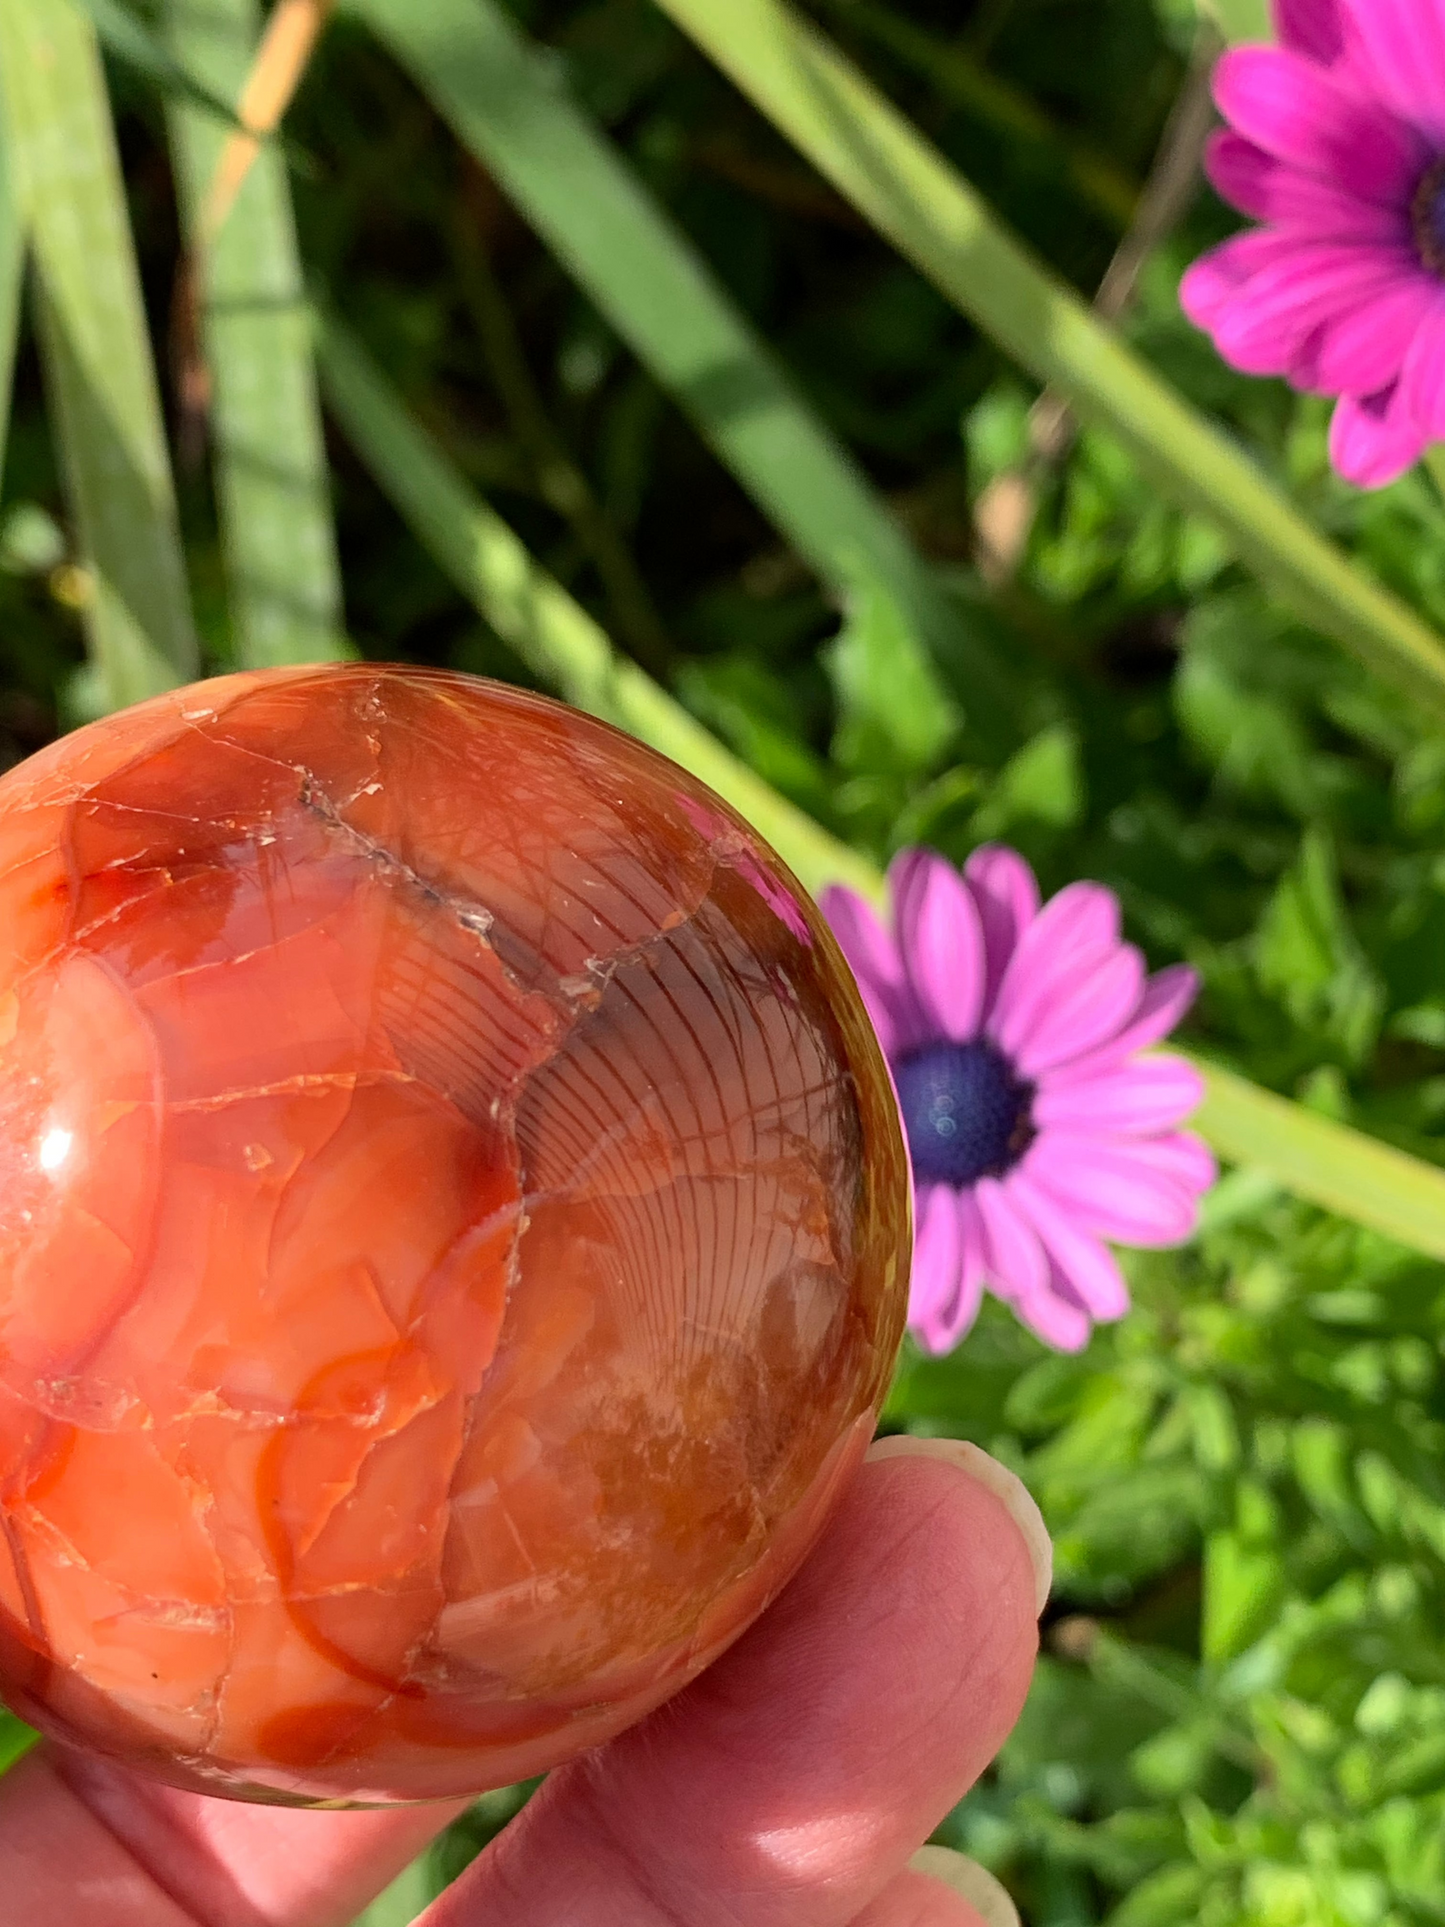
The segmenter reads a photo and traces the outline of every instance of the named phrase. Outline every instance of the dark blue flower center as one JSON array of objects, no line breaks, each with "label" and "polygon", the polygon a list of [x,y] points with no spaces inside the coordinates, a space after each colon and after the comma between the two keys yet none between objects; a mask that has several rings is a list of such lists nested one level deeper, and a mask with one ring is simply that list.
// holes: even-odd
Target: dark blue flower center
[{"label": "dark blue flower center", "polygon": [[967,1043],[938,1042],[902,1057],[893,1068],[916,1181],[965,1186],[985,1176],[999,1176],[1019,1160],[1035,1135],[1030,1110],[1034,1087],[1018,1078],[1004,1056],[986,1040]]},{"label": "dark blue flower center", "polygon": [[1445,158],[1433,164],[1422,178],[1412,201],[1412,218],[1415,242],[1423,264],[1437,275],[1445,277]]}]

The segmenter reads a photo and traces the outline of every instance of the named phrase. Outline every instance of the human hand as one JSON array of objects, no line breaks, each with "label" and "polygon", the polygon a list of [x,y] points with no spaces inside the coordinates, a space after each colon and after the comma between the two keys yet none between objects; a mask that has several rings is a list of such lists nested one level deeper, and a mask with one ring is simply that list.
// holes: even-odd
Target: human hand
[{"label": "human hand", "polygon": [[[876,1444],[809,1561],[764,1617],[690,1688],[613,1742],[555,1772],[514,1822],[422,1917],[427,1927],[985,1927],[985,1914],[931,1874],[969,1864],[948,1856],[908,1872],[908,1859],[993,1756],[1021,1709],[1036,1649],[1036,1618],[1049,1582],[1044,1526],[1020,1483],[971,1446],[893,1438]],[[359,1812],[301,1812],[236,1804],[167,1789],[91,1760],[43,1747],[0,1782],[0,1913],[29,1927],[345,1927],[459,1810],[458,1804]]]}]

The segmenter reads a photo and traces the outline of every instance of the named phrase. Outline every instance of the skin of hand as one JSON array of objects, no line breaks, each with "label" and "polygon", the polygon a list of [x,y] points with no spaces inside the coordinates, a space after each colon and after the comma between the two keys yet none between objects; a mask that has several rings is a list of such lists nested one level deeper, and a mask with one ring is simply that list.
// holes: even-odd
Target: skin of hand
[{"label": "skin of hand", "polygon": [[[1012,1909],[980,1868],[920,1845],[993,1757],[1021,1710],[1037,1648],[1037,1616],[1049,1588],[1049,1547],[1042,1521],[1020,1481],[971,1445],[897,1438],[876,1443],[811,1558],[764,1616],[692,1686],[617,1740],[553,1773],[517,1819],[423,1916],[424,1927],[1005,1927]],[[0,1879],[5,1916],[33,1927],[346,1927],[461,1808],[441,1805],[363,1812],[297,1812],[213,1800],[157,1786],[99,1762],[42,1746],[0,1783]]]}]

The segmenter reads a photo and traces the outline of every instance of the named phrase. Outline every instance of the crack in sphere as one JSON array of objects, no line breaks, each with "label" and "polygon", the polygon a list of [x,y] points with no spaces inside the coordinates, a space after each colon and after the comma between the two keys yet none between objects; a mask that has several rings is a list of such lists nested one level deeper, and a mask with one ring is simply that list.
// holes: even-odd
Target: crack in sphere
[{"label": "crack in sphere", "polygon": [[609,1737],[678,1689],[737,1635],[796,1568],[867,1445],[903,1330],[909,1261],[907,1160],[886,1071],[851,977],[819,915],[772,853],[702,785],[608,726],[524,693],[440,672],[344,664],[236,675],[165,696],[74,733],[0,778],[0,1691],[23,1717],[74,1743],[199,1791],[284,1802],[381,1802],[462,1795],[525,1778]]},{"label": "crack in sphere", "polygon": [[1002,1175],[1022,1158],[1035,1134],[1030,1112],[1034,1087],[1017,1077],[1004,1055],[982,1038],[968,1043],[937,1042],[902,1058],[895,1067],[895,1081],[915,1174],[920,1182],[965,1187],[983,1177]]}]

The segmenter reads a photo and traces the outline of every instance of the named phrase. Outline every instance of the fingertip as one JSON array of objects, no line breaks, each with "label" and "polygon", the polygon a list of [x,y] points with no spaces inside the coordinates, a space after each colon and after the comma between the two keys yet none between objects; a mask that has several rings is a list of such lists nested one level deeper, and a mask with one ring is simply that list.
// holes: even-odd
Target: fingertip
[{"label": "fingertip", "polygon": [[941,1885],[968,1902],[984,1927],[1021,1927],[1020,1918],[1011,1898],[1000,1882],[978,1863],[948,1848],[929,1845],[919,1850],[909,1861],[909,1870]]},{"label": "fingertip", "polygon": [[1018,1475],[969,1441],[898,1434],[875,1441],[867,1455],[866,1463],[877,1463],[904,1457],[932,1459],[951,1466],[990,1492],[1003,1505],[1022,1536],[1034,1575],[1036,1613],[1042,1613],[1052,1585],[1052,1544],[1039,1507]]}]

